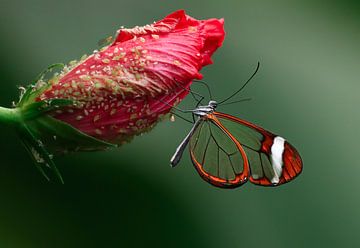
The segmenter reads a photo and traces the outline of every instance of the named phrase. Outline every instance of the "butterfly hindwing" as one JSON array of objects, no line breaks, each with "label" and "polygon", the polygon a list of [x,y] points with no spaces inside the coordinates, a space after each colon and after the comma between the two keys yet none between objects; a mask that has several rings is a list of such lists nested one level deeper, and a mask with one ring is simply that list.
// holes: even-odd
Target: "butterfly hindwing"
[{"label": "butterfly hindwing", "polygon": [[302,163],[301,158],[296,149],[283,138],[267,131],[253,124],[235,117],[223,113],[215,112],[213,114],[218,120],[241,145],[246,153],[250,170],[250,181],[255,184],[266,186],[276,186],[290,181],[302,172]]},{"label": "butterfly hindwing", "polygon": [[224,188],[230,188],[237,187],[246,182],[248,175],[248,164],[245,152],[237,140],[232,137],[212,115],[208,115],[200,120],[200,123],[192,135],[189,145],[191,159],[197,171],[204,180],[216,186]]}]

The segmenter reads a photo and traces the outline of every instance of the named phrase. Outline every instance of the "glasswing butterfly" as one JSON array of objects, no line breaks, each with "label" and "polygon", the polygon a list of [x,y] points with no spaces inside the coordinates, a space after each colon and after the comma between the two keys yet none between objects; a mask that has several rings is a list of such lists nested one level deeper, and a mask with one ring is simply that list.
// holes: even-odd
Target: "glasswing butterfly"
[{"label": "glasswing butterfly", "polygon": [[194,110],[184,111],[182,112],[190,112],[197,118],[188,134],[178,147],[170,162],[173,168],[179,163],[185,149],[189,144],[190,156],[193,164],[200,176],[206,181],[215,186],[223,188],[234,188],[240,186],[249,180],[255,184],[265,186],[275,186],[283,184],[290,181],[300,174],[303,168],[301,157],[295,148],[283,138],[249,122],[227,114],[216,111],[217,106],[224,103],[241,91],[257,72],[259,67],[259,62],[256,70],[244,85],[237,91],[229,97],[219,103],[213,100],[209,101],[208,105],[204,106],[197,106]]}]

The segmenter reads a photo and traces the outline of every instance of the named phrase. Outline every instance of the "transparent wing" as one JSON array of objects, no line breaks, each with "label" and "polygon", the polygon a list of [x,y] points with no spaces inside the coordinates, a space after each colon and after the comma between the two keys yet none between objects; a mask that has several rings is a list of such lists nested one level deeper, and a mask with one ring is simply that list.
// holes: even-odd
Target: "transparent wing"
[{"label": "transparent wing", "polygon": [[189,146],[191,159],[197,171],[204,180],[216,186],[224,188],[232,188],[237,187],[246,182],[248,175],[248,164],[245,152],[237,140],[231,136],[212,115],[208,115],[202,119],[198,127],[194,132],[190,140]]},{"label": "transparent wing", "polygon": [[255,184],[266,186],[276,186],[290,181],[302,172],[302,161],[300,156],[296,149],[284,139],[261,128],[253,124],[230,115],[214,112],[213,114],[218,120],[242,146],[247,156],[250,169],[250,181]]}]

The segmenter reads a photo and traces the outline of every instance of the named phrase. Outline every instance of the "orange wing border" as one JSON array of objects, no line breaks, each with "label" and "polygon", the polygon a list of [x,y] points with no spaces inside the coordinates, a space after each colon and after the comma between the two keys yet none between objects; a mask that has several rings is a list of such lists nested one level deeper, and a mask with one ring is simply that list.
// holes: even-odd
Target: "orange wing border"
[{"label": "orange wing border", "polygon": [[203,121],[210,121],[218,127],[234,142],[240,153],[242,157],[244,162],[243,167],[243,171],[239,174],[235,174],[235,179],[231,180],[226,180],[210,174],[203,169],[203,165],[196,160],[194,153],[191,148],[191,146],[189,147],[190,152],[190,156],[194,166],[200,176],[206,181],[215,186],[222,188],[235,188],[240,186],[246,182],[249,177],[249,165],[246,153],[243,148],[239,141],[227,130],[217,118],[214,114],[209,114],[202,118],[206,119]]}]

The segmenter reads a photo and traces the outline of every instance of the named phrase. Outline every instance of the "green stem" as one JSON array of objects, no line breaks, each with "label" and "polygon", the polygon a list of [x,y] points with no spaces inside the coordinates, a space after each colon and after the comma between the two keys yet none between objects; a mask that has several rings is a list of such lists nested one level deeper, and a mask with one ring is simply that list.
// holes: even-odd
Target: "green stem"
[{"label": "green stem", "polygon": [[20,116],[19,109],[15,108],[8,108],[0,107],[0,124],[11,125],[12,125],[19,122],[21,118]]}]

